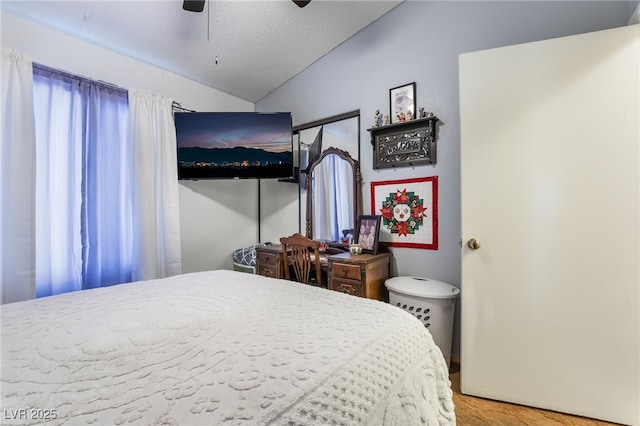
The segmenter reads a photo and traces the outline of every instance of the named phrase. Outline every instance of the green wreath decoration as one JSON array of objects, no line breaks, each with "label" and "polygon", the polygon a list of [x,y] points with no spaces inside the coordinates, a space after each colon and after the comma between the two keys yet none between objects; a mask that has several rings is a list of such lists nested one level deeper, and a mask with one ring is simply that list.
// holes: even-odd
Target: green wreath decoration
[{"label": "green wreath decoration", "polygon": [[424,205],[424,200],[413,192],[407,192],[406,188],[401,191],[399,189],[394,193],[389,193],[389,196],[382,201],[380,210],[383,224],[391,233],[400,236],[407,236],[416,232],[424,223],[424,218],[427,217],[427,209]]}]

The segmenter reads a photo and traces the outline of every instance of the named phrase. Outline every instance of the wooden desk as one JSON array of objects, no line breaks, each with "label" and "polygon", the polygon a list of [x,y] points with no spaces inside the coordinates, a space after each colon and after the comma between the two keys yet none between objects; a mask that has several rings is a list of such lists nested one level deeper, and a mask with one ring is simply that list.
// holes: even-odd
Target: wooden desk
[{"label": "wooden desk", "polygon": [[[322,257],[322,268],[327,273],[329,289],[376,300],[388,301],[388,292],[383,282],[390,277],[390,253],[351,255],[349,252]],[[263,247],[256,248],[257,258],[256,270],[258,274],[269,277],[278,278],[284,278],[282,259],[282,245],[271,245]]]},{"label": "wooden desk", "polygon": [[[274,244],[263,247],[256,248],[256,273],[264,276],[285,279],[283,267],[282,245],[278,244]],[[328,256],[321,253],[321,267],[324,272],[323,276],[326,275],[328,270]],[[328,283],[328,279],[319,285],[326,288]]]}]

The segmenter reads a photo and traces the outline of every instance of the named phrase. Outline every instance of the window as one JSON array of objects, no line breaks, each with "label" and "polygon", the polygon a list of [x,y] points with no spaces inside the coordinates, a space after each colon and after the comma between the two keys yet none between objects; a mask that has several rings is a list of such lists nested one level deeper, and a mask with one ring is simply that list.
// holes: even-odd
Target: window
[{"label": "window", "polygon": [[117,284],[131,281],[133,258],[132,240],[133,206],[132,200],[133,160],[133,149],[128,142],[128,122],[129,112],[127,91],[44,67],[34,65],[34,102],[36,129],[36,293],[37,297],[77,290]]}]

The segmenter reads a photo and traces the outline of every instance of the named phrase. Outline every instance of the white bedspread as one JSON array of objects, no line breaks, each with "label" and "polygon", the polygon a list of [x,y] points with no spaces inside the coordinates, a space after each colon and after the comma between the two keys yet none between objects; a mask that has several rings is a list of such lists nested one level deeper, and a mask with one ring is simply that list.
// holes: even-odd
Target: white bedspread
[{"label": "white bedspread", "polygon": [[354,424],[437,425],[456,424],[446,363],[421,322],[394,306],[292,282],[231,271],[213,271],[79,292],[2,306],[2,424],[184,425],[210,424]]}]

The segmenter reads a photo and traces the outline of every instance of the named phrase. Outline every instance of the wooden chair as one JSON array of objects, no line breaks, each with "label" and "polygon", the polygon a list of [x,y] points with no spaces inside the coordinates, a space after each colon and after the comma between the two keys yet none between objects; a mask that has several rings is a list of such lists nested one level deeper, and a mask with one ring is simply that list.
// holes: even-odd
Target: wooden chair
[{"label": "wooden chair", "polygon": [[319,248],[320,243],[304,236],[299,233],[296,233],[289,237],[284,237],[280,238],[283,252],[283,267],[285,279],[290,280],[290,267],[291,265],[295,275],[295,281],[307,284],[311,283],[312,272],[315,268],[316,280],[316,285],[321,287],[322,281],[322,275]]}]

